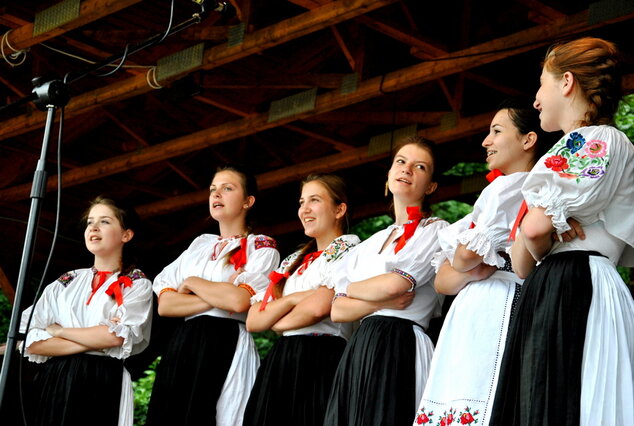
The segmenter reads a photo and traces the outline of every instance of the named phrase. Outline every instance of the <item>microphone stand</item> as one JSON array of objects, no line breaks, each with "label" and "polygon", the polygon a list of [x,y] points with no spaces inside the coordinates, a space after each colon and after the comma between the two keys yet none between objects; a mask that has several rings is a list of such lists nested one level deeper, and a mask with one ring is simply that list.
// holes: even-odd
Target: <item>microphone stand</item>
[{"label": "microphone stand", "polygon": [[[46,192],[47,176],[45,169],[46,159],[52,128],[57,108],[65,106],[70,98],[67,83],[74,82],[118,60],[125,61],[127,56],[161,42],[168,36],[194,25],[200,23],[205,12],[204,0],[192,0],[200,6],[201,11],[193,14],[191,18],[171,28],[167,31],[155,35],[141,42],[132,45],[128,45],[122,53],[116,54],[75,73],[68,73],[63,82],[59,80],[52,80],[43,84],[41,78],[34,78],[33,82],[35,86],[31,94],[13,103],[0,107],[0,112],[7,110],[32,101],[39,109],[47,111],[47,115],[40,157],[36,167],[31,194],[31,204],[23,250],[7,339],[6,349],[0,373],[0,408],[3,403],[8,376],[15,349],[16,338],[19,332],[20,310],[24,287],[28,277],[29,269],[34,250],[36,233],[38,227],[41,204]],[[217,9],[219,4],[224,2],[213,2]]]}]

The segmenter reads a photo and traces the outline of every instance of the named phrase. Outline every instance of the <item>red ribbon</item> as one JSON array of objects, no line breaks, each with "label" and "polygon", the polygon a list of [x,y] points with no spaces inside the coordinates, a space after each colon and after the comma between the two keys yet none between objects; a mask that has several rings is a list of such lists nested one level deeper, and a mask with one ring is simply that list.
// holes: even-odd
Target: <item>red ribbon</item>
[{"label": "red ribbon", "polygon": [[88,300],[86,304],[89,305],[92,298],[97,291],[104,283],[107,279],[112,273],[111,271],[97,271],[95,270],[92,284],[91,285],[91,293]]},{"label": "red ribbon", "polygon": [[424,217],[420,209],[417,205],[413,207],[407,207],[406,209],[408,216],[409,223],[404,224],[404,231],[397,243],[393,252],[397,253],[404,247],[406,243],[411,237],[415,232],[418,225],[423,218]]},{"label": "red ribbon", "polygon": [[515,241],[516,235],[517,230],[521,222],[528,211],[528,207],[526,201],[523,201],[521,205],[515,221],[508,238],[508,241]]},{"label": "red ribbon", "polygon": [[266,290],[263,300],[259,309],[259,311],[263,311],[268,303],[268,302],[273,296],[273,292],[274,288],[283,278],[287,278],[289,276],[288,271],[282,274],[275,271],[272,271],[269,275],[269,284]]},{"label": "red ribbon", "polygon": [[505,175],[498,169],[493,169],[485,176],[488,182],[490,183],[494,181],[497,177]]},{"label": "red ribbon", "polygon": [[121,306],[123,303],[122,284],[124,288],[126,287],[131,287],[133,283],[132,279],[127,276],[120,276],[117,281],[113,282],[106,291],[106,294],[114,297],[116,301],[118,306]]},{"label": "red ribbon", "polygon": [[302,275],[303,273],[312,262],[322,254],[323,250],[319,251],[318,251],[310,253],[306,255],[305,256],[302,262],[302,263],[297,270],[298,275]]},{"label": "red ribbon", "polygon": [[247,263],[247,238],[242,238],[240,241],[240,249],[232,255],[230,259],[230,263],[233,264],[236,271]]}]

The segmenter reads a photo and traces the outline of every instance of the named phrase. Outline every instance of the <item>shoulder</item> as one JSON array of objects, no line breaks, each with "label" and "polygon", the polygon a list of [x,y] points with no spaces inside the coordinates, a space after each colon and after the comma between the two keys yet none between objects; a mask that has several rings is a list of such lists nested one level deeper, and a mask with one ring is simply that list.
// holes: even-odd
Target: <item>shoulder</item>
[{"label": "shoulder", "polygon": [[202,234],[195,238],[192,242],[188,248],[188,250],[194,250],[202,246],[208,247],[214,244],[219,240],[219,236],[214,234]]},{"label": "shoulder", "polygon": [[333,240],[324,251],[323,255],[326,261],[329,262],[337,259],[351,248],[358,244],[360,242],[359,238],[355,235],[349,234],[351,235],[343,235]]},{"label": "shoulder", "polygon": [[69,271],[61,275],[55,282],[62,284],[62,286],[66,287],[74,281],[75,279],[80,273],[88,271],[90,269],[78,269],[80,270],[75,270]]},{"label": "shoulder", "polygon": [[483,197],[499,195],[502,192],[515,189],[519,191],[524,181],[528,177],[529,172],[517,172],[511,174],[498,177],[485,188],[478,199],[478,202]]},{"label": "shoulder", "polygon": [[277,244],[276,240],[268,236],[264,235],[249,235],[248,239],[254,246],[256,250],[263,248],[270,248],[277,249]]},{"label": "shoulder", "polygon": [[141,279],[147,279],[147,277],[140,269],[136,268],[125,274],[125,276],[126,276],[133,280],[133,281]]},{"label": "shoulder", "polygon": [[432,230],[436,230],[444,228],[450,225],[449,224],[449,223],[443,219],[442,219],[438,217],[433,217],[433,216],[426,219],[421,220],[419,224],[419,228],[424,228]]},{"label": "shoulder", "polygon": [[298,250],[289,255],[282,261],[279,268],[285,271],[292,265],[299,256],[302,250]]}]

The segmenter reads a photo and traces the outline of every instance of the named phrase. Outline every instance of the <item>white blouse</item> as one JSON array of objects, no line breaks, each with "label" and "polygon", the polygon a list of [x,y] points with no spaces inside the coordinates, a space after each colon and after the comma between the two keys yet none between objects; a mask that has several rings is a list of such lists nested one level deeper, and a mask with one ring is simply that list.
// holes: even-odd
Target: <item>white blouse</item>
[{"label": "white blouse", "polygon": [[[298,292],[317,289],[322,286],[333,288],[331,276],[336,267],[350,250],[361,241],[356,235],[342,235],[331,242],[325,250],[304,270],[300,272],[300,267],[286,280],[283,291],[283,296]],[[328,317],[315,324],[295,330],[284,331],[283,335],[287,336],[311,334],[328,334],[342,337],[348,339],[352,332],[351,323],[334,323]],[[285,273],[299,256],[300,250],[288,256],[278,268],[278,273]],[[265,292],[261,291],[252,298],[252,303],[262,301]]]},{"label": "white blouse", "polygon": [[529,207],[545,207],[545,214],[552,217],[553,228],[560,234],[570,229],[566,220],[571,217],[579,221],[582,226],[590,231],[585,240],[554,244],[553,252],[579,248],[587,250],[597,250],[599,246],[611,260],[627,266],[634,266],[634,215],[632,211],[634,199],[634,147],[625,134],[609,125],[583,127],[565,135],[538,162],[530,173],[521,189]]},{"label": "white blouse", "polygon": [[[234,249],[240,246],[241,237],[222,239],[218,235],[204,234],[195,239],[189,247],[173,262],[164,268],[162,272],[155,278],[153,286],[154,292],[159,296],[166,288],[176,290],[186,278],[193,276],[216,282],[227,282],[236,271],[233,264],[229,263],[228,254]],[[279,263],[279,254],[276,248],[276,241],[267,236],[249,234],[247,238],[247,262],[243,267],[244,271],[237,275],[233,281],[234,286],[246,285],[251,293],[255,294],[266,289],[269,281],[268,275]],[[235,319],[244,322],[246,318],[246,313],[232,313],[216,307],[186,318],[190,319],[200,315],[206,315],[218,317]]]},{"label": "white blouse", "polygon": [[[349,283],[360,281],[386,273],[393,272],[405,277],[412,282],[415,293],[414,301],[404,310],[384,309],[377,311],[371,315],[391,316],[407,319],[420,324],[423,328],[427,328],[430,318],[439,314],[443,298],[435,292],[433,285],[435,274],[431,261],[434,254],[439,250],[439,246],[437,237],[438,231],[446,227],[448,223],[437,218],[429,218],[421,221],[412,236],[398,253],[394,253],[394,248],[404,230],[403,226],[391,225],[385,229],[378,232],[365,241],[356,246],[337,267],[330,279],[337,294],[346,294]],[[381,252],[381,248],[394,230],[396,230],[394,241]]]},{"label": "white blouse", "polygon": [[[31,362],[42,363],[52,357],[33,354],[28,351],[28,347],[35,342],[53,338],[45,329],[50,325],[56,323],[66,328],[82,328],[103,325],[108,326],[109,331],[124,339],[122,346],[87,352],[89,354],[110,356],[119,359],[124,359],[145,349],[149,342],[151,328],[152,306],[152,284],[138,269],[127,275],[133,280],[131,287],[121,286],[123,299],[122,305],[118,306],[116,300],[105,292],[119,277],[119,273],[113,273],[98,289],[87,304],[91,294],[94,274],[91,268],[70,271],[46,287],[41,297],[36,304],[26,340],[26,355]],[[33,307],[29,307],[22,313],[21,331],[26,332],[26,322]]]}]

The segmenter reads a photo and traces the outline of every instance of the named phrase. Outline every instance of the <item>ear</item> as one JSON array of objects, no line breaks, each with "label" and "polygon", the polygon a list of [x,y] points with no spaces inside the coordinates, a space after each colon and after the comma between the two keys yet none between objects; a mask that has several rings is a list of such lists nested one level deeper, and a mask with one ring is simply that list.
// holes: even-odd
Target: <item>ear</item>
[{"label": "ear", "polygon": [[347,211],[347,204],[345,203],[340,203],[336,208],[335,215],[336,219],[340,219],[340,218],[344,217]]},{"label": "ear", "polygon": [[536,133],[531,131],[526,135],[525,136],[522,147],[524,151],[528,151],[534,147],[536,147],[537,139],[537,135]]},{"label": "ear", "polygon": [[253,196],[248,196],[245,201],[243,206],[243,208],[248,209],[249,209],[254,205],[255,201],[255,197]]},{"label": "ear", "polygon": [[575,75],[568,71],[563,74],[561,78],[561,85],[562,95],[567,96],[571,94],[576,85],[576,80],[574,76]]},{"label": "ear", "polygon": [[429,195],[433,193],[437,188],[438,184],[435,182],[431,182],[428,188],[425,193],[427,195]]},{"label": "ear", "polygon": [[129,242],[134,236],[134,231],[131,229],[126,229],[128,230],[124,230],[122,237],[122,242],[125,243]]}]

